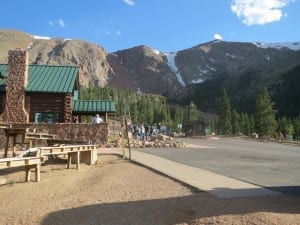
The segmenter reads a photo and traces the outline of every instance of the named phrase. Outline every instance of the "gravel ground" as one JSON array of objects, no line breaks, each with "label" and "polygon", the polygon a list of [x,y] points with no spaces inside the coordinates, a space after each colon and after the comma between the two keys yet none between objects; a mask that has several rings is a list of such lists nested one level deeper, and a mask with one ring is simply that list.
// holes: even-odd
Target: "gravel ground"
[{"label": "gravel ground", "polygon": [[0,225],[31,225],[35,224],[50,225],[92,225],[97,224],[106,225],[113,224],[118,225],[183,224],[228,225],[256,225],[260,224],[275,225],[300,225],[300,198],[283,195],[277,196],[223,199],[219,199],[204,192],[196,191],[173,180],[141,166],[134,164],[122,159],[115,155],[99,155],[98,164],[92,166],[82,165],[79,171],[75,169],[75,165],[70,169],[65,169],[67,160],[57,158],[41,167],[41,182],[24,182],[25,172],[19,168],[0,170],[0,179],[6,180],[6,184],[0,186]]}]

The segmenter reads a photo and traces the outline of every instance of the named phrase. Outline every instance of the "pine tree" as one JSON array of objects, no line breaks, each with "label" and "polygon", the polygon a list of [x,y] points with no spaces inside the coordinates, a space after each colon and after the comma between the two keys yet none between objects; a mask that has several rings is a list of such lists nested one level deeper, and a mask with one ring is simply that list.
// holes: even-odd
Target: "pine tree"
[{"label": "pine tree", "polygon": [[248,114],[249,113],[242,113],[241,116],[241,129],[243,134],[247,136],[250,136],[250,118]]},{"label": "pine tree", "polygon": [[300,114],[299,116],[293,119],[293,124],[294,130],[295,140],[298,140],[299,142],[300,138]]},{"label": "pine tree", "polygon": [[153,108],[154,104],[151,98],[148,98],[148,103],[147,118],[147,123],[149,124],[153,124],[154,120],[154,113]]},{"label": "pine tree", "polygon": [[233,109],[231,113],[232,130],[232,132],[234,135],[238,135],[240,132],[239,116],[239,115],[235,109]]},{"label": "pine tree", "polygon": [[249,121],[250,129],[250,133],[251,135],[254,131],[255,133],[255,122],[254,117],[251,113],[251,115],[249,115]]},{"label": "pine tree", "polygon": [[230,101],[228,97],[227,96],[226,90],[224,88],[220,108],[220,121],[219,119],[220,126],[220,130],[222,134],[229,135],[232,133],[231,116],[231,110]]},{"label": "pine tree", "polygon": [[188,108],[189,110],[189,122],[194,122],[199,120],[200,116],[200,114],[198,110],[196,105],[192,102],[191,102]]},{"label": "pine tree", "polygon": [[278,121],[278,126],[279,130],[284,136],[286,139],[288,136],[292,136],[294,133],[294,128],[291,120],[287,118],[285,116],[281,118]]},{"label": "pine tree", "polygon": [[273,108],[274,104],[271,99],[268,93],[268,91],[266,87],[264,87],[259,94],[256,100],[255,111],[255,127],[257,134],[258,132],[259,137],[265,136],[270,137],[274,134],[277,127],[277,123],[275,119],[276,110],[274,109]]}]

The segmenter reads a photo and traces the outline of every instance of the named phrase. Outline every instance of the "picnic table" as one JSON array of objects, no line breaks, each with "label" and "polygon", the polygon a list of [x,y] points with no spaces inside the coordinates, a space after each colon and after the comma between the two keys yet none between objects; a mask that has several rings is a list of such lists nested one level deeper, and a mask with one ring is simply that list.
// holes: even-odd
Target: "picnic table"
[{"label": "picnic table", "polygon": [[41,140],[54,139],[56,135],[46,133],[38,132],[34,132],[30,131],[26,128],[16,128],[6,127],[8,128],[4,128],[6,139],[5,147],[4,158],[7,158],[8,154],[9,143],[10,139],[12,139],[12,143],[13,149],[12,149],[14,158],[16,155],[16,144],[29,144],[29,148],[33,148],[33,141],[36,140]]}]

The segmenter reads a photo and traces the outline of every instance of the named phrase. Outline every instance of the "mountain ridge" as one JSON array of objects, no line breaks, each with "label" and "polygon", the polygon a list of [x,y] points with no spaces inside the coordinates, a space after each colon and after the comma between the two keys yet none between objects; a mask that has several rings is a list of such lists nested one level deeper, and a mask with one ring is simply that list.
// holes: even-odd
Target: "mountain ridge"
[{"label": "mountain ridge", "polygon": [[[276,92],[274,87],[284,79],[281,75],[291,70],[300,63],[300,42],[282,43],[242,42],[233,42],[217,40],[199,44],[182,50],[166,53],[151,47],[141,45],[108,53],[101,45],[81,40],[77,40],[62,38],[52,38],[33,35],[18,31],[8,30],[0,30],[0,63],[4,63],[7,58],[7,52],[9,48],[27,48],[30,56],[30,64],[75,65],[80,68],[80,84],[86,87],[90,85],[102,87],[109,87],[120,88],[147,93],[161,94],[175,101],[183,100],[187,101],[194,100],[191,96],[196,95],[196,88],[204,88],[199,98],[204,102],[197,101],[197,105],[208,111],[216,112],[219,92],[211,88],[206,89],[209,83],[216,82],[215,88],[228,88],[229,96],[234,99],[234,103],[242,110],[249,110],[241,105],[243,99],[253,99],[259,88],[263,86],[269,87],[272,92]],[[205,100],[213,98],[211,103],[204,104]]]}]

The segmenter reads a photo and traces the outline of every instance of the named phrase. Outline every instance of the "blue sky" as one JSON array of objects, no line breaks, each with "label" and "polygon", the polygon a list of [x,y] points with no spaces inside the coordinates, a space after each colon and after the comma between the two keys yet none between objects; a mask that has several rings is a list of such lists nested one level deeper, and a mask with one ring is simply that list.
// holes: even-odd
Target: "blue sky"
[{"label": "blue sky", "polygon": [[146,45],[164,52],[176,51],[190,47],[219,38],[225,41],[259,42],[300,42],[300,0],[72,0],[49,0],[45,1],[37,0],[10,0],[2,2],[0,22],[0,29],[17,29],[33,35],[70,38],[84,40],[99,44],[108,52],[129,48],[139,45]]}]

